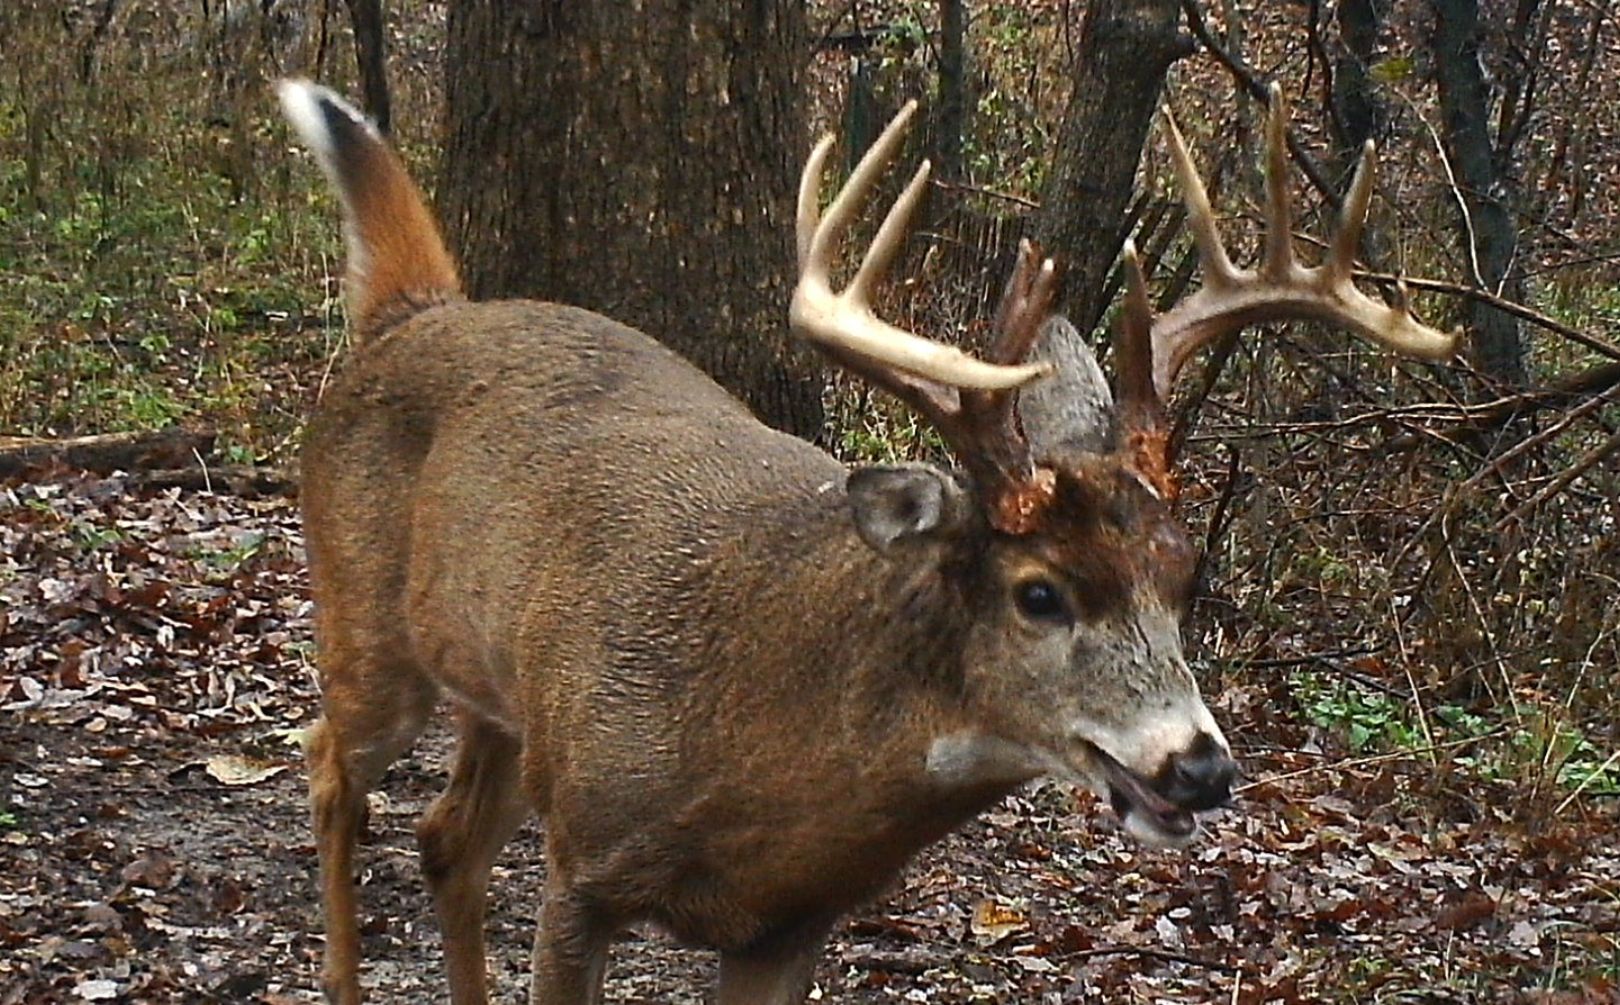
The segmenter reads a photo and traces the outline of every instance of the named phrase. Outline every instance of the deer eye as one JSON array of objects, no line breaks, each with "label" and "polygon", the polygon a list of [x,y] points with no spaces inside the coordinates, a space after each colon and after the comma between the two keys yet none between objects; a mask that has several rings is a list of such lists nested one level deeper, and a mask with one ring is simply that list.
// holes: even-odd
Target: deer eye
[{"label": "deer eye", "polygon": [[1061,591],[1053,583],[1044,579],[1025,580],[1015,587],[1015,600],[1022,613],[1031,620],[1066,623],[1073,620]]}]

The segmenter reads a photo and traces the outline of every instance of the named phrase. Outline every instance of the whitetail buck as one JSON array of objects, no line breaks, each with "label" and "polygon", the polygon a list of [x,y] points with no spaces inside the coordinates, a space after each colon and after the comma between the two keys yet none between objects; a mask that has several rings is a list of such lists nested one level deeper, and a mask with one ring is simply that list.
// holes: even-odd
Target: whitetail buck
[{"label": "whitetail buck", "polygon": [[1452,339],[1356,291],[1348,275],[1372,182],[1365,161],[1326,265],[1306,270],[1291,257],[1278,108],[1272,118],[1270,227],[1263,264],[1254,272],[1231,265],[1181,138],[1169,130],[1207,282],[1193,298],[1155,319],[1133,253],[1115,400],[1084,342],[1050,313],[1055,271],[1025,248],[1001,305],[987,362],[894,328],[871,315],[868,297],[896,253],[927,178],[920,168],[842,293],[828,285],[834,251],[900,141],[910,107],[885,130],[822,219],[817,194],[830,140],[813,152],[801,183],[792,327],[845,369],[901,397],[945,438],[965,473],[916,464],[849,469],[816,447],[766,428],[706,377],[647,336],[580,308],[525,301],[469,303],[419,192],[364,117],[324,89],[290,82],[280,91],[286,114],[337,186],[345,208],[354,348],[311,423],[304,455],[302,501],[316,608],[324,710],[308,753],[327,933],[325,980],[330,1001],[359,1001],[354,852],[368,789],[417,736],[443,693],[458,707],[461,739],[450,782],[417,828],[455,1003],[486,1002],[483,927],[487,879],[498,851],[531,811],[545,817],[548,872],[533,963],[533,1001],[547,1005],[598,1002],[610,942],[625,925],[646,920],[721,953],[721,1005],[802,1002],[824,939],[840,915],[882,891],[914,853],[1033,777],[1051,774],[1097,786],[1138,836],[1170,844],[1192,837],[1197,813],[1226,803],[1235,766],[1183,657],[1179,633],[1191,586],[1194,552],[1173,515],[1162,403],[1187,355],[1214,337],[1262,319],[1316,317],[1420,357],[1448,355]]}]

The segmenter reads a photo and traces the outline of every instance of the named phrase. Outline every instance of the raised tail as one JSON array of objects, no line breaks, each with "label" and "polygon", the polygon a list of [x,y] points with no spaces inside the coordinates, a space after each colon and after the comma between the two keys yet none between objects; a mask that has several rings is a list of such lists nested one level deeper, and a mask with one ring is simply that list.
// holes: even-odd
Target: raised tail
[{"label": "raised tail", "polygon": [[458,272],[424,199],[397,156],[367,117],[329,90],[304,80],[284,80],[277,87],[284,114],[339,192],[343,206],[348,263],[347,273],[351,323],[358,340],[372,337],[428,307],[462,297]]}]

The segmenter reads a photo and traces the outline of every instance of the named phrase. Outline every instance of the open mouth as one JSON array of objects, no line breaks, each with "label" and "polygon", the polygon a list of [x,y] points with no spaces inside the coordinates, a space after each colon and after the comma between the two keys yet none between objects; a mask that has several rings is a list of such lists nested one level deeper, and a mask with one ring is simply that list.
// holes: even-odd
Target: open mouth
[{"label": "open mouth", "polygon": [[1111,805],[1130,833],[1141,839],[1156,843],[1172,845],[1184,844],[1192,838],[1199,827],[1193,812],[1172,803],[1154,791],[1147,779],[1128,768],[1095,744],[1087,743],[1087,748],[1107,786]]}]

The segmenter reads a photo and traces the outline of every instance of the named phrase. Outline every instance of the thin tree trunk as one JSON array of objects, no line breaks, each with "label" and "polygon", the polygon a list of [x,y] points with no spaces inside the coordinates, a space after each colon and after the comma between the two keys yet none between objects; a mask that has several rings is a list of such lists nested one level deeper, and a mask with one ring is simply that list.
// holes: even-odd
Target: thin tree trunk
[{"label": "thin tree trunk", "polygon": [[381,0],[346,0],[354,32],[356,56],[366,110],[386,136],[391,126],[391,102],[386,70],[385,34]]},{"label": "thin tree trunk", "polygon": [[796,265],[792,234],[798,170],[807,149],[801,74],[808,52],[801,0],[764,0],[740,5],[718,0],[645,0],[637,4],[455,0],[449,6],[447,65],[448,138],[441,199],[451,240],[460,254],[471,290],[476,296],[532,296],[584,306],[640,329],[696,362],[774,426],[805,436],[818,435],[822,422],[821,369],[807,352],[787,345],[785,316]]},{"label": "thin tree trunk", "polygon": [[1342,48],[1334,62],[1332,97],[1335,113],[1330,120],[1333,127],[1336,159],[1346,181],[1358,158],[1364,142],[1378,136],[1383,116],[1369,71],[1376,52],[1381,16],[1378,3],[1373,0],[1341,0],[1336,14]]},{"label": "thin tree trunk", "polygon": [[[1512,181],[1507,172],[1499,172],[1497,155],[1489,129],[1490,98],[1480,59],[1480,29],[1478,0],[1430,0],[1435,16],[1433,41],[1443,123],[1443,140],[1462,196],[1461,233],[1470,281],[1515,302],[1523,299],[1523,280],[1507,277],[1518,248],[1518,236],[1511,213]],[[1526,378],[1520,327],[1516,318],[1486,304],[1470,303],[1467,309],[1476,361],[1484,372],[1513,387],[1524,386]]]},{"label": "thin tree trunk", "polygon": [[1082,332],[1096,326],[1106,306],[1102,292],[1126,233],[1121,231],[1143,145],[1159,105],[1164,76],[1172,62],[1189,52],[1189,43],[1178,33],[1179,0],[1098,0],[1088,6],[1075,59],[1073,86],[1033,229],[1037,241],[1068,264],[1063,309]]},{"label": "thin tree trunk", "polygon": [[938,77],[938,100],[936,154],[939,177],[949,181],[963,180],[962,145],[965,128],[966,99],[965,88],[964,0],[940,0],[941,34]]}]

